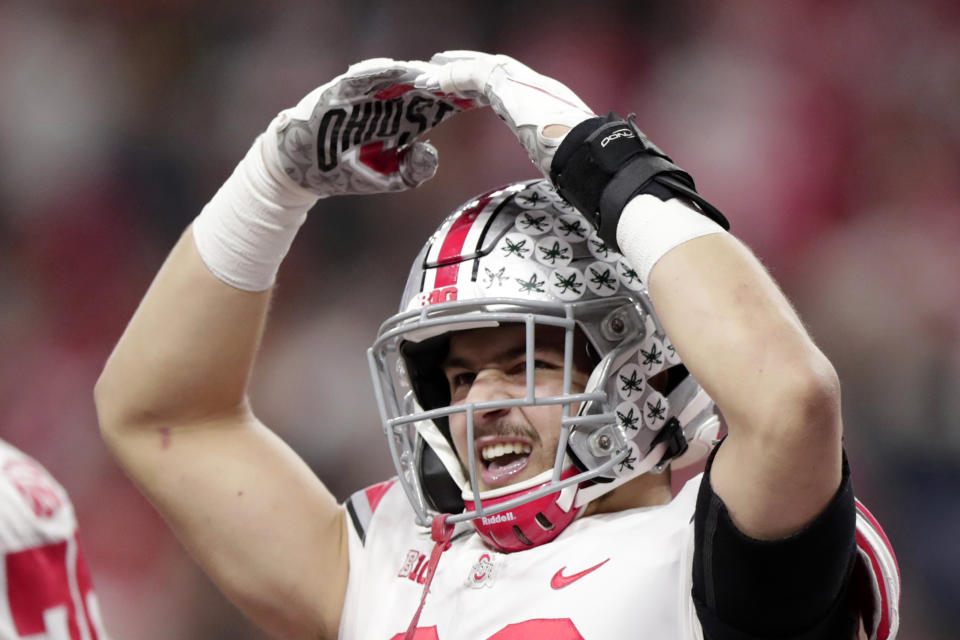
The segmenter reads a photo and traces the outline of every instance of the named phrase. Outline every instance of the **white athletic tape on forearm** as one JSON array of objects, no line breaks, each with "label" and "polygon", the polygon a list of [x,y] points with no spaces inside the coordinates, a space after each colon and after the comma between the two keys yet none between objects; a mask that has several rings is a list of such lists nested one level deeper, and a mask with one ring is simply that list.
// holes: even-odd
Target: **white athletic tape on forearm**
[{"label": "white athletic tape on forearm", "polygon": [[694,238],[714,233],[727,233],[718,224],[693,208],[686,200],[674,198],[665,202],[650,194],[642,194],[635,197],[625,206],[617,227],[617,241],[625,258],[637,271],[643,283],[649,283],[649,274],[656,262],[674,247]]},{"label": "white athletic tape on forearm", "polygon": [[242,161],[194,221],[193,234],[198,251],[207,268],[219,279],[237,288],[250,291],[260,291],[270,288],[274,283],[279,266],[289,249],[295,235],[317,197],[295,185],[283,176],[278,177],[271,173],[264,158],[269,143],[263,144],[269,132],[258,137]]}]

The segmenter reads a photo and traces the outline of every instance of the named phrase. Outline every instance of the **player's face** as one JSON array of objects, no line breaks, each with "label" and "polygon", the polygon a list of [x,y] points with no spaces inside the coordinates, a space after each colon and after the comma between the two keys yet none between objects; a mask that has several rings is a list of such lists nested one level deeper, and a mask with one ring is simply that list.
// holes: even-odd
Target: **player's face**
[{"label": "player's face", "polygon": [[[477,459],[480,490],[489,490],[522,481],[553,468],[559,438],[562,412],[561,404],[480,410],[474,413],[474,443],[467,442],[465,413],[451,415],[449,421],[453,443],[466,470],[472,455]],[[469,330],[453,334],[444,369],[451,393],[451,402],[455,405],[526,397],[526,329],[522,324],[498,327]],[[563,370],[563,329],[537,328],[535,356],[535,393],[538,398],[562,394]],[[575,368],[572,377],[572,393],[582,392],[589,374]],[[571,416],[578,407],[571,406]]]}]

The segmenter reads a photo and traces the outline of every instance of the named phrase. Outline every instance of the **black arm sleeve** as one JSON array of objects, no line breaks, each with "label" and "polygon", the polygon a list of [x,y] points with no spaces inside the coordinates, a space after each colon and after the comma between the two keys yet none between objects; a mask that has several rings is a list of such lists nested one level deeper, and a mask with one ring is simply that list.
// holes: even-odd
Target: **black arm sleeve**
[{"label": "black arm sleeve", "polygon": [[855,558],[855,506],[847,460],[844,453],[841,484],[832,500],[820,515],[804,529],[784,539],[769,541],[756,540],[740,532],[733,523],[723,502],[713,491],[709,477],[716,448],[709,458],[697,501],[695,517],[695,546],[692,595],[706,640],[846,640],[854,637],[856,618],[847,602],[847,593]]}]

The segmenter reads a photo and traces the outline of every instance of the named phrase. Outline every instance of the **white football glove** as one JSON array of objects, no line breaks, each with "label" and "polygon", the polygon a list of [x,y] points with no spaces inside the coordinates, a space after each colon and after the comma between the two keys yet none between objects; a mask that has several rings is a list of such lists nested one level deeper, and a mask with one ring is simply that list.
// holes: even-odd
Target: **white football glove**
[{"label": "white football glove", "polygon": [[578,96],[562,83],[538,73],[511,57],[471,51],[446,51],[435,55],[430,60],[431,66],[416,78],[414,83],[418,88],[450,94],[490,106],[512,129],[536,166],[549,178],[552,158],[568,129],[561,129],[560,134],[552,137],[544,136],[544,129],[551,125],[560,125],[571,128],[595,114]]},{"label": "white football glove", "polygon": [[420,61],[399,61],[386,58],[374,58],[351,65],[346,72],[311,92],[294,107],[280,112],[268,128],[264,151],[267,161],[300,186],[320,197],[345,194],[364,194],[398,191],[417,186],[434,176],[437,166],[437,151],[432,145],[419,139],[430,129],[454,114],[476,106],[473,100],[444,95],[412,86],[417,75],[435,71],[433,65]]}]

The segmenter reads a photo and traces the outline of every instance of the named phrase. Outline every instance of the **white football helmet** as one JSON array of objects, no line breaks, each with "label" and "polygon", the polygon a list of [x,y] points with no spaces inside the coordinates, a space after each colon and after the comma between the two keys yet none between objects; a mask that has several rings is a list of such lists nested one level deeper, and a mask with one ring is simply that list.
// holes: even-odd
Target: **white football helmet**
[{"label": "white football helmet", "polygon": [[[580,213],[558,196],[547,180],[535,180],[501,187],[467,202],[445,220],[416,258],[397,314],[383,323],[368,356],[380,413],[400,482],[422,526],[435,514],[449,513],[449,523],[470,520],[487,542],[504,551],[520,550],[549,541],[563,530],[591,501],[643,473],[688,464],[704,457],[716,441],[720,424],[713,401],[685,369],[657,319],[646,292],[646,285],[621,255],[604,244]],[[451,444],[447,418],[458,411],[466,414],[468,443],[473,441],[473,414],[477,410],[548,404],[564,408],[555,468],[529,480],[480,494],[475,455],[465,469]],[[441,368],[451,332],[518,322],[527,328],[527,397],[451,406],[448,382]],[[547,398],[535,396],[532,357],[537,329],[548,326],[565,328],[563,394]],[[594,366],[583,393],[571,392],[574,343],[586,343]]]}]

